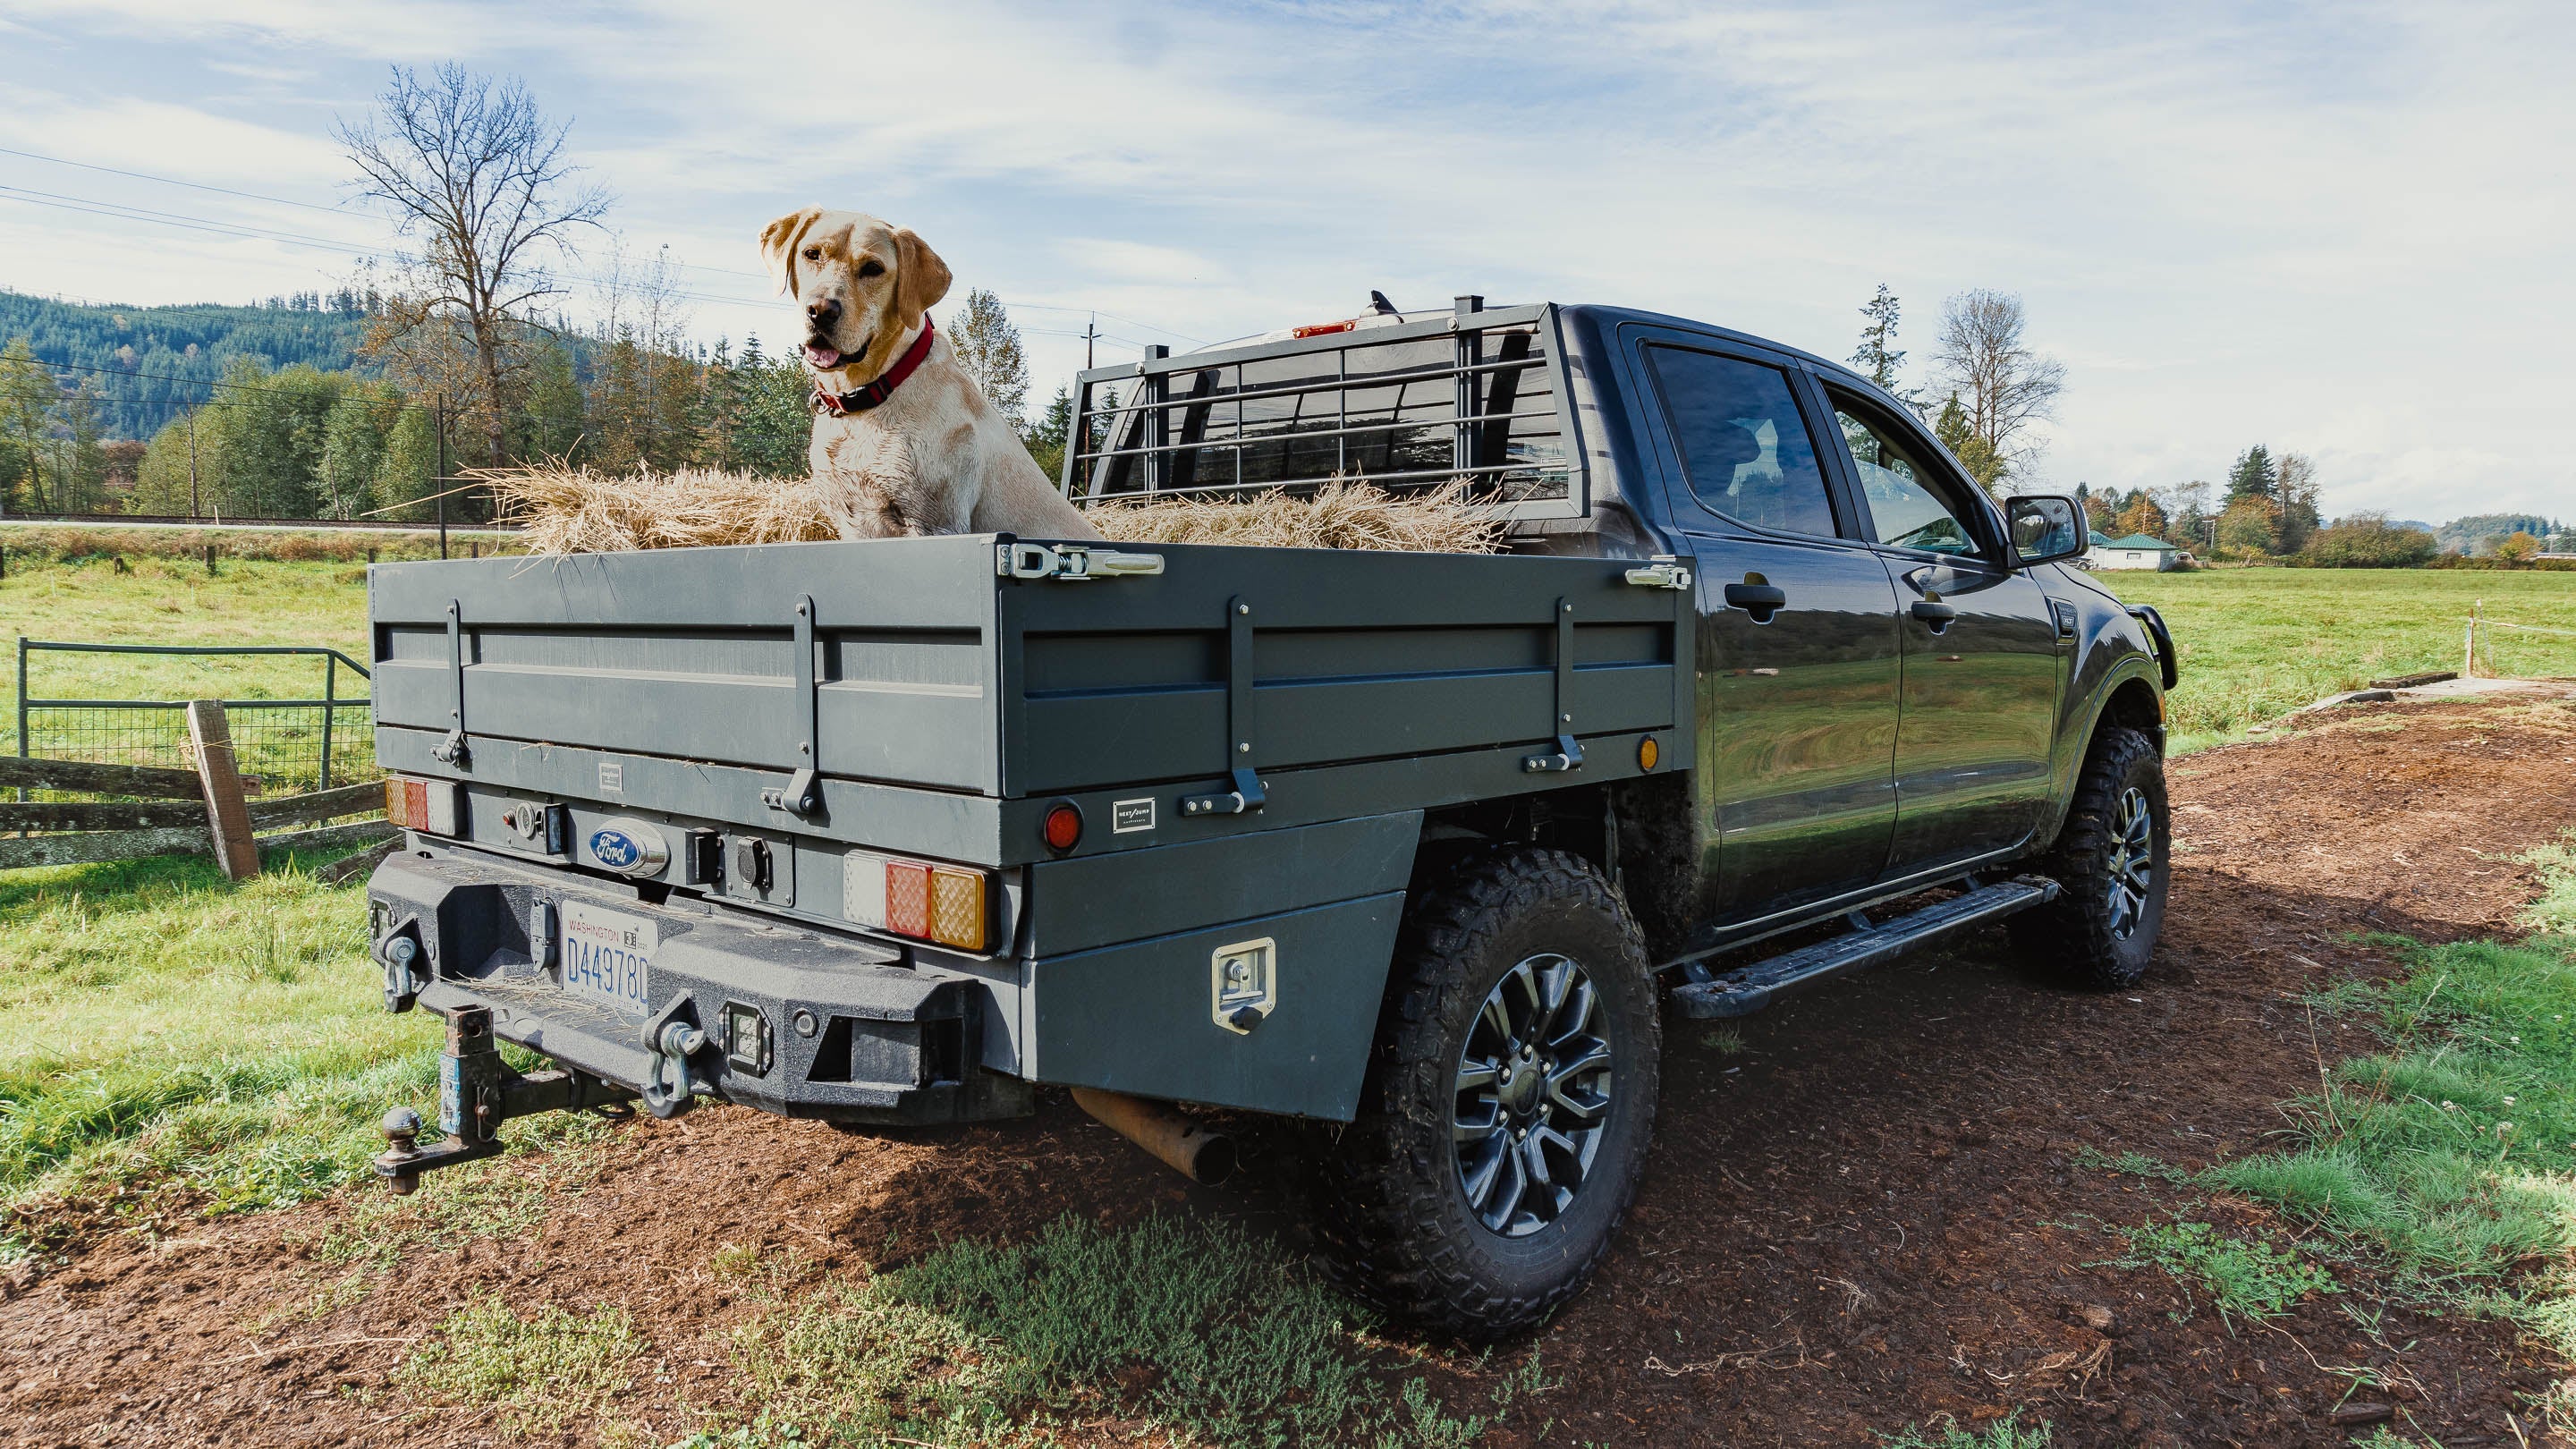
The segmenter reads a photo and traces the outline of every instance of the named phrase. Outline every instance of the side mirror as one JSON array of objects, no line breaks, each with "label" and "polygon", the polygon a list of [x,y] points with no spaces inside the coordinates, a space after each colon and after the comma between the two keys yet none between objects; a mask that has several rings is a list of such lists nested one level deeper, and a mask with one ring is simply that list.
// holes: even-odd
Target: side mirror
[{"label": "side mirror", "polygon": [[2007,501],[2009,533],[2017,566],[2027,567],[2079,558],[2089,551],[2089,535],[2083,510],[2075,498],[2059,495],[2014,496]]}]

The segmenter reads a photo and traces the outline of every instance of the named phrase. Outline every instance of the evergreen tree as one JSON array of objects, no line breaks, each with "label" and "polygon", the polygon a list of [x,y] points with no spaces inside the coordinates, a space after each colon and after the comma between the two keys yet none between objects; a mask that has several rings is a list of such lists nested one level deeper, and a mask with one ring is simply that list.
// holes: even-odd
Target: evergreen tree
[{"label": "evergreen tree", "polygon": [[587,451],[590,459],[605,469],[616,472],[630,471],[649,460],[652,439],[646,357],[631,329],[622,328],[602,347],[587,400]]},{"label": "evergreen tree", "polygon": [[1880,283],[1873,299],[1858,310],[1868,321],[1861,331],[1859,347],[1849,360],[1850,365],[1882,389],[1901,398],[1909,396],[1899,390],[1898,373],[1906,354],[1892,347],[1898,328],[1902,304],[1885,284]]},{"label": "evergreen tree", "polygon": [[1041,419],[1025,433],[1024,441],[1032,457],[1051,482],[1061,478],[1065,459],[1065,446],[1072,429],[1073,402],[1069,386],[1060,384]]},{"label": "evergreen tree", "polygon": [[2246,449],[2231,466],[2224,505],[2231,507],[2240,501],[2255,500],[2269,507],[2276,503],[2278,478],[2276,467],[2265,445],[2257,444]]},{"label": "evergreen tree", "polygon": [[772,360],[763,351],[756,335],[747,338],[745,351],[734,377],[735,399],[728,467],[765,476],[804,477],[811,471],[808,459],[812,420],[809,404],[812,384],[801,363],[792,355]]},{"label": "evergreen tree", "polygon": [[1990,441],[1975,431],[1957,393],[1952,392],[1935,420],[1935,435],[1974,481],[1990,490],[2000,483],[2006,470],[2006,461]]},{"label": "evergreen tree", "polygon": [[559,344],[543,350],[532,363],[527,395],[526,439],[525,456],[550,459],[570,459],[581,441],[586,403],[576,377],[573,358],[569,350]]}]

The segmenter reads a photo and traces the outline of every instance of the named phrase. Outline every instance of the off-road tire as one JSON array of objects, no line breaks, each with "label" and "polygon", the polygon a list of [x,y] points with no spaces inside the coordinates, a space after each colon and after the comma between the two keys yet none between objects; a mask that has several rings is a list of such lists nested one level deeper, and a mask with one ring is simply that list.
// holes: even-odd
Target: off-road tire
[{"label": "off-road tire", "polygon": [[[1611,884],[1589,863],[1561,851],[1519,846],[1470,856],[1407,912],[1356,1119],[1345,1128],[1321,1131],[1313,1144],[1316,1230],[1333,1277],[1354,1294],[1432,1332],[1473,1340],[1501,1339],[1542,1319],[1581,1290],[1606,1251],[1632,1200],[1651,1134],[1659,1079],[1659,1001],[1639,928]],[[1519,965],[1544,957],[1570,959],[1593,988],[1592,1031],[1610,1051],[1611,1070],[1595,1081],[1609,1105],[1589,1164],[1559,1214],[1516,1237],[1486,1226],[1471,1205],[1453,1129],[1462,1096],[1460,1065],[1489,1002]]]},{"label": "off-road tire", "polygon": [[[2038,869],[2061,884],[2057,900],[2011,917],[2008,924],[2014,943],[2034,971],[2072,986],[2112,990],[2134,985],[2145,972],[2161,927],[2170,875],[2170,825],[2162,758],[2151,739],[2135,729],[2107,725],[2097,734],[2078,781],[2065,825]],[[2144,801],[2151,851],[2142,901],[2123,934],[2120,910],[2112,900],[2113,877],[2122,846],[2121,803],[2134,791]]]}]

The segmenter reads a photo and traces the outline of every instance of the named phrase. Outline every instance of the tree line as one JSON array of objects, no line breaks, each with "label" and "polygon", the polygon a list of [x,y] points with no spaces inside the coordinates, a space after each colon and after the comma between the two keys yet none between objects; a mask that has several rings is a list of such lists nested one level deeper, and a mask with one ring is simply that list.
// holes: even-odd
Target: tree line
[{"label": "tree line", "polygon": [[[374,375],[297,363],[276,369],[256,354],[234,354],[191,404],[143,442],[109,440],[102,378],[90,374],[67,386],[21,336],[0,350],[0,503],[7,511],[418,520],[437,512],[441,479],[488,458],[489,432],[466,424],[465,412]],[[617,471],[706,467],[780,476],[804,473],[810,426],[810,379],[798,357],[768,353],[756,335],[738,353],[723,339],[710,348],[688,342],[665,309],[628,299],[586,335],[557,334],[512,361],[518,385],[502,417],[501,462],[556,461]],[[1031,386],[1018,333],[998,297],[976,289],[941,324],[966,367],[1020,430],[1042,468],[1059,470],[1072,401],[1064,387],[1034,422],[1020,416]],[[468,488],[449,497],[449,512],[461,521],[485,516],[482,498]]]}]

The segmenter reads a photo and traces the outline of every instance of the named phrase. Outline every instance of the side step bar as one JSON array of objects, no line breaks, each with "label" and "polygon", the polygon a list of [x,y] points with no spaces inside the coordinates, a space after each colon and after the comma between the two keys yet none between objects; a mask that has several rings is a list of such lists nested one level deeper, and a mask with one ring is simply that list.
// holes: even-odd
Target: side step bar
[{"label": "side step bar", "polygon": [[1671,995],[1684,1016],[1695,1019],[1726,1019],[1750,1015],[1771,1004],[1778,996],[1840,974],[1880,964],[1958,930],[1995,920],[2054,899],[2061,889],[2055,880],[2025,876],[1981,888],[1900,917],[1750,965],[1706,981],[1677,987]]}]

